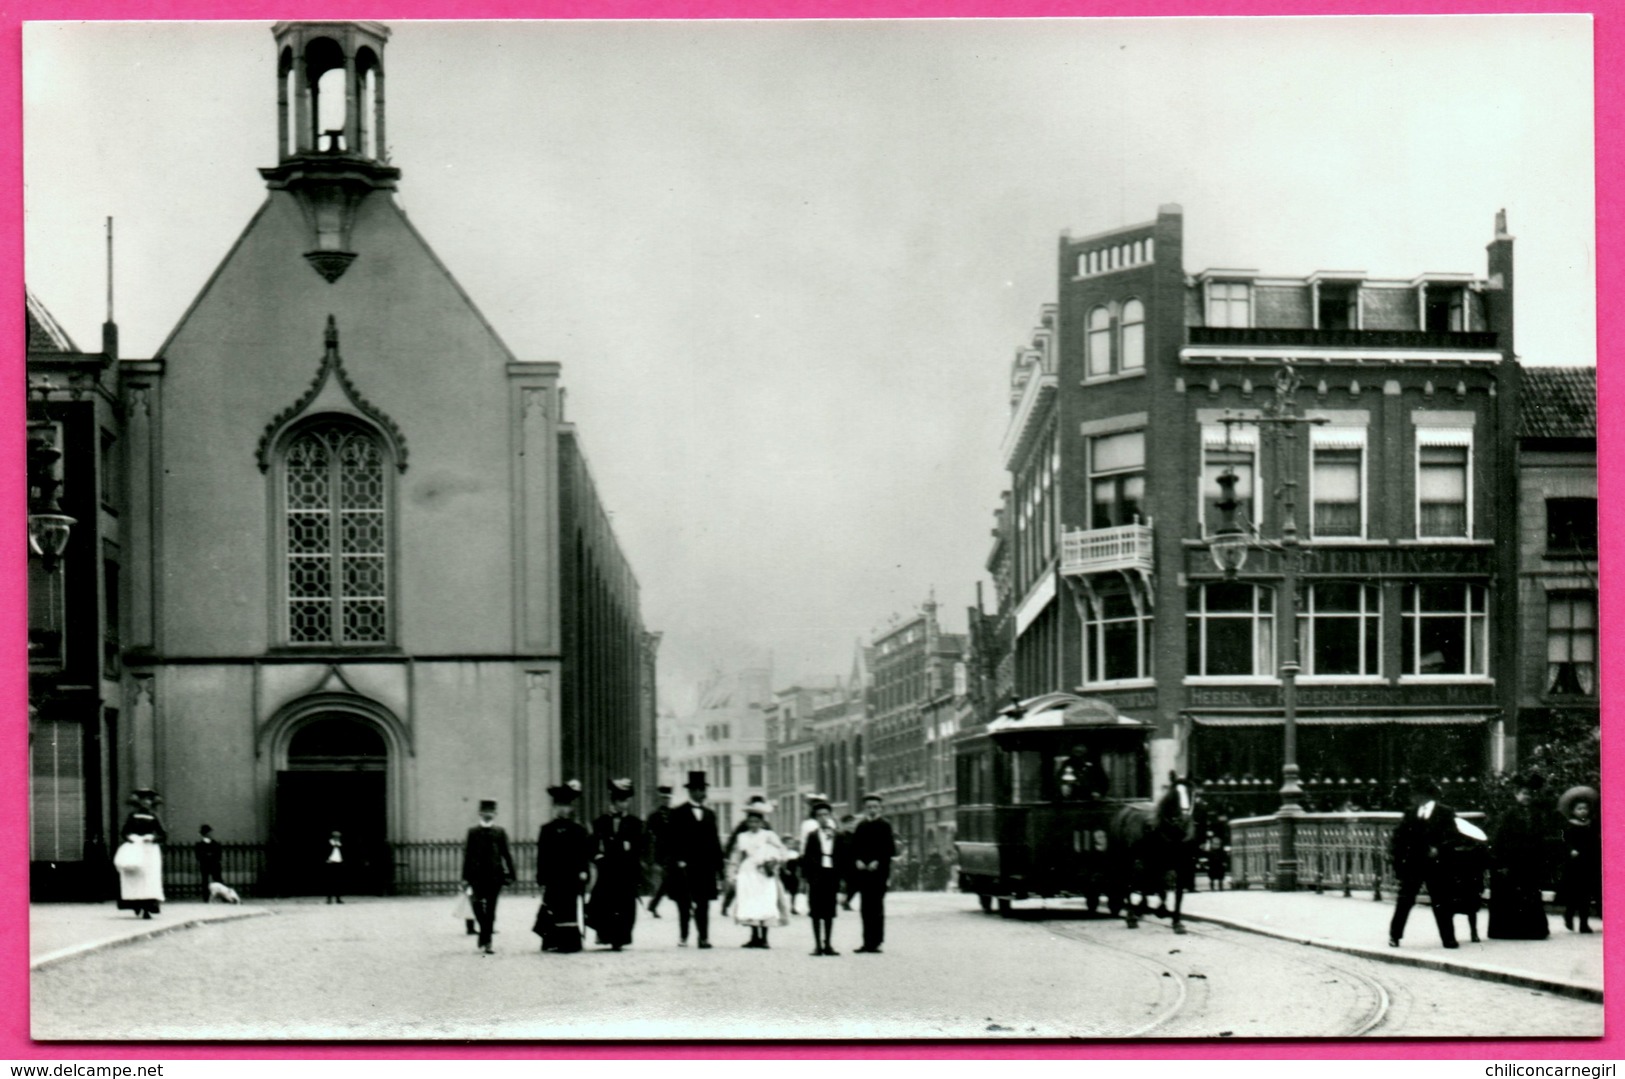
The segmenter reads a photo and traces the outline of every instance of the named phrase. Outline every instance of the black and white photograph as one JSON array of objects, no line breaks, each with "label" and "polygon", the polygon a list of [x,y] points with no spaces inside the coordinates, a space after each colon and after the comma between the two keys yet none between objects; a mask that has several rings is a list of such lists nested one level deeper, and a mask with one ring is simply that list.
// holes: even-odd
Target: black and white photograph
[{"label": "black and white photograph", "polygon": [[613,21],[24,22],[22,38],[26,306],[29,1010],[36,1042],[658,1042],[1601,1038],[1603,995],[1593,22],[1586,14],[1391,17]]}]

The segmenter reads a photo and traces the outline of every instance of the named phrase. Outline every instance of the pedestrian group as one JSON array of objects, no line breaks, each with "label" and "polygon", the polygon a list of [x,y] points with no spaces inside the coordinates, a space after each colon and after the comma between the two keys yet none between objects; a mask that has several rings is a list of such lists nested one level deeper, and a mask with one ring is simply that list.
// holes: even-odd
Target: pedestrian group
[{"label": "pedestrian group", "polygon": [[[640,895],[652,884],[645,910],[658,919],[660,901],[668,899],[678,908],[678,946],[711,949],[710,905],[721,896],[722,914],[750,932],[744,948],[769,949],[769,930],[787,925],[803,885],[814,938],[813,956],[838,956],[832,937],[838,908],[849,910],[854,894],[861,900],[862,942],[856,953],[879,954],[884,940],[884,908],[897,841],[876,794],[864,799],[864,816],[849,827],[838,826],[828,799],[815,794],[799,837],[776,834],[771,825],[772,806],[758,795],[744,806],[744,818],[724,845],[715,813],[707,806],[707,773],[692,770],[685,785],[689,800],[674,807],[671,787],[659,786],[660,803],[645,822],[628,812],[636,790],[629,778],[609,781],[610,809],[586,827],[574,818],[583,787],[576,779],[548,789],[555,816],[540,828],[537,840],[537,879],[541,900],[533,925],[544,952],[581,952],[589,930],[599,945],[618,952],[632,943]],[[500,889],[517,878],[506,832],[495,823],[497,802],[482,800],[477,824],[467,831],[462,870],[463,903],[456,912],[477,936],[477,953],[490,955]]]},{"label": "pedestrian group", "polygon": [[1538,803],[1545,781],[1537,772],[1516,779],[1513,805],[1496,819],[1488,835],[1441,801],[1438,785],[1426,778],[1410,782],[1412,807],[1404,814],[1392,837],[1392,865],[1400,886],[1389,931],[1389,946],[1399,947],[1410,913],[1423,887],[1427,890],[1441,943],[1450,950],[1460,946],[1455,933],[1455,916],[1466,915],[1471,941],[1479,942],[1477,915],[1482,908],[1485,874],[1489,876],[1487,937],[1494,939],[1544,940],[1551,932],[1541,888],[1553,877],[1566,928],[1591,934],[1590,915],[1600,905],[1601,847],[1595,808],[1597,793],[1589,787],[1574,787],[1557,800],[1558,827],[1554,827],[1553,813]]}]

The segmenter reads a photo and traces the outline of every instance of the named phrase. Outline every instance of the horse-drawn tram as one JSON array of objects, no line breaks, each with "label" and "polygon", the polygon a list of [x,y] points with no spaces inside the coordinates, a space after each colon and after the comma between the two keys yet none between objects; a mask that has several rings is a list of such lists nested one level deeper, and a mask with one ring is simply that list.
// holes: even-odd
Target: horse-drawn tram
[{"label": "horse-drawn tram", "polygon": [[1151,798],[1148,747],[1153,725],[1121,715],[1107,702],[1054,692],[1009,707],[983,731],[963,737],[956,748],[956,842],[962,891],[978,895],[983,909],[1008,914],[1012,900],[1081,896],[1094,911],[1101,897],[1114,893],[1108,838],[1111,821],[1123,806]]}]

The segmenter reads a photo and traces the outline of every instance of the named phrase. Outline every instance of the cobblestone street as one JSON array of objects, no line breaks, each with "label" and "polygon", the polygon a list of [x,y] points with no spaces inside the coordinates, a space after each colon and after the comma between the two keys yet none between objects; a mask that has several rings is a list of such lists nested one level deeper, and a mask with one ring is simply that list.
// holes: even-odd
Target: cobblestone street
[{"label": "cobblestone street", "polygon": [[[1602,1028],[1602,1006],[1537,991],[1382,963],[1206,924],[1177,937],[1160,921],[1131,933],[1118,921],[1084,919],[1065,909],[1005,921],[979,913],[971,896],[938,893],[893,895],[884,955],[852,955],[859,929],[857,913],[843,913],[835,928],[840,958],[812,959],[810,930],[804,917],[773,933],[771,951],[741,950],[745,931],[726,922],[715,925],[713,951],[677,947],[675,917],[640,918],[634,947],[620,954],[592,949],[574,957],[540,953],[529,927],[535,900],[511,896],[499,907],[497,955],[481,959],[451,913],[451,898],[278,903],[270,916],[203,925],[56,963],[33,974],[33,1033],[39,1039],[695,1039],[1481,1036],[1598,1034]],[[184,919],[187,905],[174,904],[161,917]]]}]

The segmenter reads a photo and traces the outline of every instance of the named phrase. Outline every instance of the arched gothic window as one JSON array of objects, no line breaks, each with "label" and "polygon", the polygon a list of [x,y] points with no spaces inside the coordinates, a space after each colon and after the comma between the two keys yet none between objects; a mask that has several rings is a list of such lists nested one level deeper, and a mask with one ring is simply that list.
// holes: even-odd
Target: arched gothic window
[{"label": "arched gothic window", "polygon": [[387,454],[382,440],[370,429],[348,420],[325,420],[302,429],[289,440],[282,456],[280,489],[284,532],[284,601],[286,642],[295,645],[379,645],[389,640],[389,502]]}]

